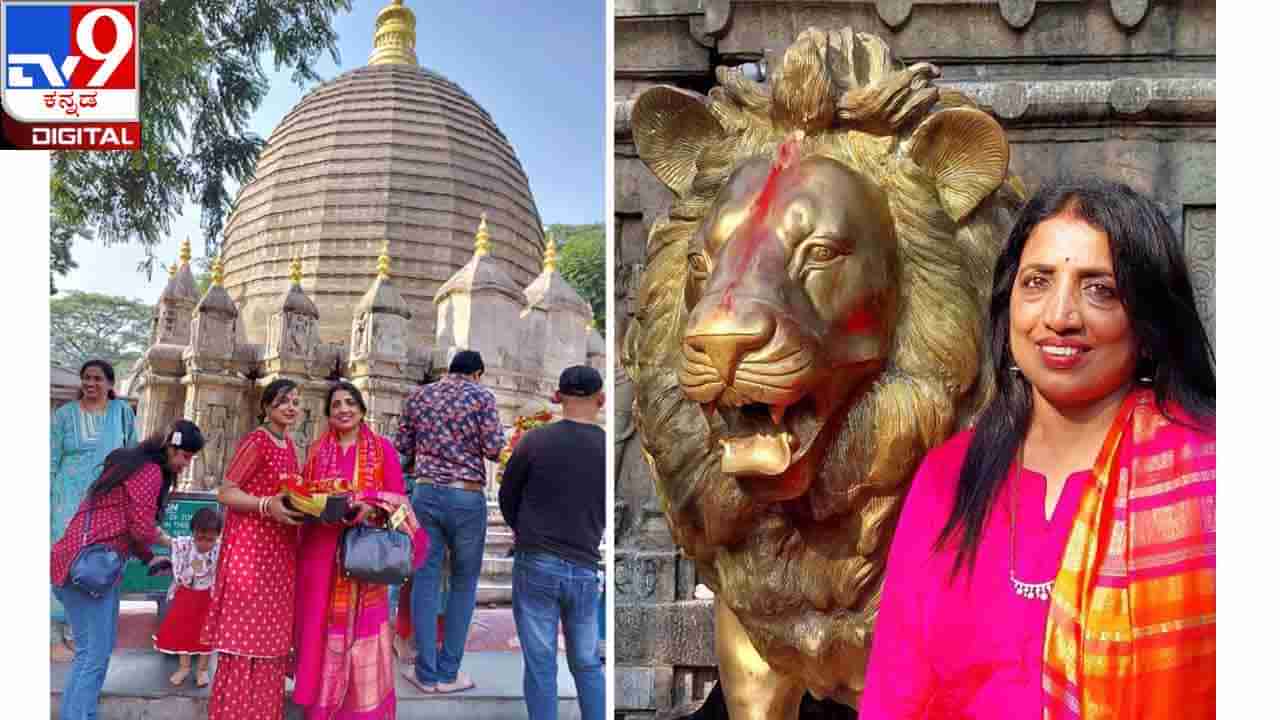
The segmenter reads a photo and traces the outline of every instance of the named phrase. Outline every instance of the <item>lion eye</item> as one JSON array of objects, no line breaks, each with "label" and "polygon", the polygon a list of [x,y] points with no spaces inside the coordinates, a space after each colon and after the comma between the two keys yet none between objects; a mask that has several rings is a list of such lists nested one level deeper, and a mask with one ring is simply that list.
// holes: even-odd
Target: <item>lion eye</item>
[{"label": "lion eye", "polygon": [[806,248],[804,257],[806,265],[823,265],[832,262],[838,258],[840,254],[836,249],[824,244],[815,244]]}]

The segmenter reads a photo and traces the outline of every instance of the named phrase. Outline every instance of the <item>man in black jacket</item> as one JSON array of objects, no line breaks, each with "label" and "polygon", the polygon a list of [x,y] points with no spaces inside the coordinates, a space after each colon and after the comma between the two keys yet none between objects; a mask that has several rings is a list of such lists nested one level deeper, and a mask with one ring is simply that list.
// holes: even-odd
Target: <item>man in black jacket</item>
[{"label": "man in black jacket", "polygon": [[587,366],[572,366],[562,373],[554,402],[562,404],[564,420],[528,431],[516,445],[504,472],[499,498],[503,517],[516,534],[513,574],[513,612],[524,658],[524,696],[530,720],[556,717],[557,625],[563,624],[568,663],[574,678],[583,720],[605,720],[605,694],[603,664],[598,649],[597,614],[601,591],[599,548],[605,525],[606,462],[604,429],[593,424],[605,402],[601,374]]}]

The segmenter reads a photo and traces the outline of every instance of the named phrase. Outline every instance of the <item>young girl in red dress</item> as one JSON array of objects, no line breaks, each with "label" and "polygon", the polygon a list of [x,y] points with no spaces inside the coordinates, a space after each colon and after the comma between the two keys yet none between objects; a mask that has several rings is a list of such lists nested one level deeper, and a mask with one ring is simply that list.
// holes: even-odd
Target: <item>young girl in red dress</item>
[{"label": "young girl in red dress", "polygon": [[216,509],[206,507],[198,510],[190,521],[191,536],[173,538],[170,558],[172,563],[173,581],[168,593],[169,607],[158,633],[153,639],[155,649],[162,653],[179,655],[179,668],[170,678],[171,685],[181,686],[190,674],[192,654],[197,658],[196,686],[203,687],[209,684],[209,665],[211,646],[200,641],[199,635],[209,608],[223,524],[222,516]]}]

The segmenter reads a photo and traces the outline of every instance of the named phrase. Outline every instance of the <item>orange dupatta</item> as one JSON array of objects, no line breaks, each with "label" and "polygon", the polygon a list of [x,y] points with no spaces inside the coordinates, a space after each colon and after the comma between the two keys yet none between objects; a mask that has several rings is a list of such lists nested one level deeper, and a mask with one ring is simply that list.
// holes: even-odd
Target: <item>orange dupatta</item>
[{"label": "orange dupatta", "polygon": [[1045,719],[1130,720],[1141,718],[1213,718],[1216,711],[1215,630],[1216,444],[1213,433],[1203,434],[1171,422],[1159,412],[1150,389],[1131,392],[1109,430],[1073,524],[1052,594],[1045,641],[1043,686]]}]

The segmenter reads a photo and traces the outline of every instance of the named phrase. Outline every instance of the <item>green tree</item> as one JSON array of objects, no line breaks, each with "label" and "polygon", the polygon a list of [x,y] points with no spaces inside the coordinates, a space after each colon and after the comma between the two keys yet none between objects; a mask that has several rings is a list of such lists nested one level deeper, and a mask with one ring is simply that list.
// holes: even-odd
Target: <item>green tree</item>
[{"label": "green tree", "polygon": [[556,240],[559,251],[558,269],[566,280],[591,306],[596,326],[603,333],[605,328],[606,294],[606,260],[603,224],[586,225],[553,225],[549,228]]},{"label": "green tree", "polygon": [[68,291],[50,300],[50,322],[51,360],[55,363],[75,370],[86,360],[95,358],[107,361],[115,368],[117,381],[121,380],[147,346],[151,329],[152,308],[146,304],[121,297],[77,291]]},{"label": "green tree", "polygon": [[264,100],[268,87],[262,59],[269,53],[276,69],[289,68],[297,85],[320,80],[313,66],[325,50],[337,62],[339,58],[332,18],[338,10],[350,10],[350,0],[274,0],[268,3],[239,0],[143,0],[140,4],[141,48],[141,150],[133,153],[68,151],[53,153],[51,178],[51,274],[65,275],[71,263],[71,238],[91,236],[81,230],[91,226],[104,244],[141,243],[147,254],[140,267],[149,277],[157,261],[151,251],[162,240],[187,201],[199,203],[207,256],[217,255],[223,223],[233,200],[227,183],[245,184],[251,176],[265,141],[247,128],[248,119]]}]

